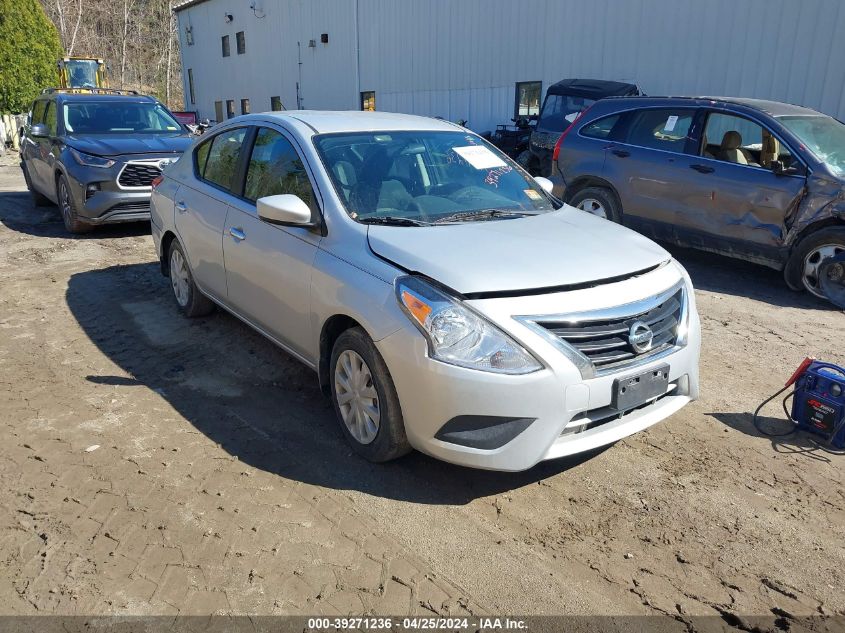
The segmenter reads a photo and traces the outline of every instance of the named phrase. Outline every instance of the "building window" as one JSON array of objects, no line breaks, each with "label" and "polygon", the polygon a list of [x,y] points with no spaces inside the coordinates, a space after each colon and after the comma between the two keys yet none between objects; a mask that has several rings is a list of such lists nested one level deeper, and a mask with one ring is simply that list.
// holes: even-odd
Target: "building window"
[{"label": "building window", "polygon": [[537,81],[516,83],[515,102],[514,116],[518,117],[535,116],[539,115],[540,107],[540,101],[542,89],[542,82]]},{"label": "building window", "polygon": [[245,36],[243,31],[236,33],[236,44],[237,54],[240,55],[245,54]]},{"label": "building window", "polygon": [[226,57],[230,56],[230,43],[228,35],[224,35],[221,40],[222,44],[222,57]]},{"label": "building window", "polygon": [[375,91],[366,91],[361,93],[361,110],[366,111],[376,111],[375,98]]},{"label": "building window", "polygon": [[219,123],[224,120],[223,101],[215,101],[215,108],[216,122]]},{"label": "building window", "polygon": [[232,119],[235,115],[235,109],[234,100],[226,100],[226,107],[227,119]]},{"label": "building window", "polygon": [[185,34],[186,44],[191,47],[194,43],[193,35],[192,26],[185,26]]},{"label": "building window", "polygon": [[271,111],[281,111],[285,109],[282,103],[280,96],[272,96],[271,99]]},{"label": "building window", "polygon": [[188,82],[190,102],[192,104],[196,104],[195,97],[194,78],[192,69],[188,69],[187,74],[188,72]]},{"label": "building window", "polygon": [[241,99],[241,114],[243,115],[250,114],[250,104],[249,99]]}]

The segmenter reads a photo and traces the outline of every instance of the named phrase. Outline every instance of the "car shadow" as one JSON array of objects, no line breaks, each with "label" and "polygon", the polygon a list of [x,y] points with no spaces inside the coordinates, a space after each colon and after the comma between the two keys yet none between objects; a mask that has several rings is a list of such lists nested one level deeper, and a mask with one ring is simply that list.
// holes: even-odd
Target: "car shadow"
[{"label": "car shadow", "polygon": [[340,431],[333,409],[318,387],[316,374],[222,309],[202,319],[185,319],[178,311],[168,284],[154,263],[116,266],[71,275],[65,299],[73,315],[92,342],[128,376],[90,375],[88,381],[105,389],[144,388],[154,390],[198,430],[240,461],[287,479],[340,490],[355,490],[376,496],[423,504],[467,505],[471,500],[533,484],[579,465],[602,450],[571,458],[545,462],[526,472],[506,473],[475,470],[444,463],[417,452],[386,464],[372,464],[353,454]]},{"label": "car shadow", "polygon": [[774,451],[783,454],[797,454],[817,461],[830,462],[829,452],[821,446],[817,440],[809,434],[801,431],[796,431],[793,423],[783,417],[759,416],[758,421],[758,429],[754,424],[752,413],[709,413],[708,415],[729,427],[753,437],[762,438],[769,440]]},{"label": "car shadow", "polygon": [[748,298],[777,306],[819,310],[839,310],[833,304],[815,297],[807,292],[796,292],[789,289],[784,280],[782,273],[765,266],[738,259],[697,250],[684,248],[665,243],[661,243],[688,271],[696,289]]},{"label": "car shadow", "polygon": [[28,191],[0,191],[0,223],[14,231],[36,237],[70,239],[88,239],[93,238],[102,239],[119,238],[146,235],[150,233],[150,222],[138,222],[114,224],[97,227],[89,233],[75,235],[70,233],[65,229],[59,209],[54,205],[39,207],[35,206]]}]

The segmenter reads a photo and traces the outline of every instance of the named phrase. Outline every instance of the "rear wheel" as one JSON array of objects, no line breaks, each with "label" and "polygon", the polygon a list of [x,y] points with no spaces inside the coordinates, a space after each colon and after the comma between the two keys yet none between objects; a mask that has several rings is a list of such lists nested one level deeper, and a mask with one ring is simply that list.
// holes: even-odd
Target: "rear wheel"
[{"label": "rear wheel", "polygon": [[794,290],[805,290],[820,298],[825,298],[819,282],[819,270],[823,260],[845,252],[845,227],[835,226],[820,229],[803,238],[795,248],[787,264],[784,273],[787,284]]},{"label": "rear wheel", "polygon": [[602,218],[610,220],[617,223],[621,223],[621,207],[615,195],[611,190],[601,187],[589,187],[576,192],[569,201],[570,205],[584,211]]},{"label": "rear wheel", "polygon": [[22,165],[22,169],[27,187],[32,197],[33,203],[36,207],[42,207],[52,204],[48,198],[35,189],[27,169],[25,165]]},{"label": "rear wheel", "polygon": [[340,335],[334,345],[331,357],[331,392],[333,404],[342,432],[355,452],[371,462],[385,462],[399,457],[411,451],[406,435],[398,396],[386,365],[372,341],[362,328],[356,326]]},{"label": "rear wheel", "polygon": [[57,185],[57,197],[59,207],[65,227],[70,233],[79,234],[90,232],[93,228],[91,225],[83,222],[79,219],[66,177],[60,174]]},{"label": "rear wheel", "polygon": [[186,258],[179,242],[174,239],[170,246],[169,253],[169,275],[174,296],[179,307],[186,317],[197,317],[209,314],[214,308],[214,303],[200,292],[195,283]]}]

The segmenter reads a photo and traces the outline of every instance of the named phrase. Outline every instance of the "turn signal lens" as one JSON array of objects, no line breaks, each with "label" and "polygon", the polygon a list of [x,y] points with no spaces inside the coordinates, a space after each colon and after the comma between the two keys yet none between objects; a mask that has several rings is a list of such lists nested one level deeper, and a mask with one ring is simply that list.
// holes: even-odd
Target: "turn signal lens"
[{"label": "turn signal lens", "polygon": [[162,177],[161,175],[154,178],[151,183],[151,187],[154,189],[158,187],[158,186],[163,180],[163,175]]},{"label": "turn signal lens", "polygon": [[430,314],[432,310],[431,306],[425,303],[406,290],[401,294],[403,304],[420,325],[423,325]]}]

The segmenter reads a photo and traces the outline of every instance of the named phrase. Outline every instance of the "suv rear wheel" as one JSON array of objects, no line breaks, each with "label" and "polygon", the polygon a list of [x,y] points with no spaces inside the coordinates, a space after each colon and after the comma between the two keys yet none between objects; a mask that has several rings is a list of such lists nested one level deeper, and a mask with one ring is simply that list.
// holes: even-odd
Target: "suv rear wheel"
[{"label": "suv rear wheel", "polygon": [[576,192],[569,201],[570,205],[597,216],[617,223],[621,223],[621,206],[618,201],[615,194],[609,189],[602,187],[588,187]]},{"label": "suv rear wheel", "polygon": [[787,263],[784,274],[787,283],[794,291],[803,289],[820,298],[825,298],[820,286],[818,273],[821,263],[826,259],[845,252],[845,227],[839,226],[822,228],[804,237],[795,248]]}]

